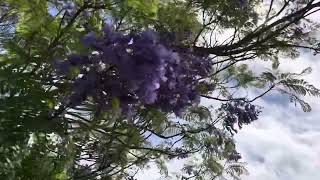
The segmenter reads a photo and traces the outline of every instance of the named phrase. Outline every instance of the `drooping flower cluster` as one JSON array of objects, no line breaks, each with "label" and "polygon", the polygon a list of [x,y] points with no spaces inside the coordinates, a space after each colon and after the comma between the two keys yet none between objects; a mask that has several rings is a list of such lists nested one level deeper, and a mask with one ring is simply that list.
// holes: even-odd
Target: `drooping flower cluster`
[{"label": "drooping flower cluster", "polygon": [[115,98],[119,100],[122,111],[126,112],[130,111],[135,107],[141,105],[157,107],[166,112],[173,112],[178,115],[185,110],[186,106],[197,105],[200,101],[200,97],[197,88],[198,83],[196,79],[207,76],[210,72],[212,67],[211,63],[207,58],[194,55],[190,52],[170,49],[158,42],[156,35],[153,31],[148,30],[138,34],[125,34],[113,31],[111,27],[104,28],[104,37],[99,37],[92,33],[87,34],[83,41],[85,45],[89,47],[94,51],[87,56],[73,55],[69,56],[68,60],[57,64],[58,71],[65,74],[74,66],[80,68],[80,75],[74,80],[73,87],[73,92],[69,100],[71,105],[74,106],[81,104],[88,96],[92,97],[99,105],[100,108],[106,108],[110,107],[110,101]]},{"label": "drooping flower cluster", "polygon": [[244,100],[235,100],[230,102],[229,102],[221,106],[221,110],[222,110],[226,112],[226,117],[224,121],[224,125],[228,131],[232,134],[232,131],[237,133],[237,130],[233,127],[235,126],[233,125],[237,123],[239,128],[241,129],[243,124],[248,124],[258,119],[258,116],[260,112],[260,110],[255,107],[255,106]]}]

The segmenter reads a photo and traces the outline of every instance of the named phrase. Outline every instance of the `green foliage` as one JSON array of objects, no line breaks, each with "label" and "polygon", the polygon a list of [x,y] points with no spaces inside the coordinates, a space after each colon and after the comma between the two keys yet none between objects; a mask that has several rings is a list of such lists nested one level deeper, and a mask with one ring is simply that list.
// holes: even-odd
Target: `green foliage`
[{"label": "green foliage", "polygon": [[258,20],[258,15],[254,10],[255,5],[259,3],[259,1],[254,0],[250,1],[246,8],[241,8],[241,7],[238,0],[222,0],[218,1],[202,0],[189,0],[194,2],[197,6],[199,6],[204,10],[208,12],[208,14],[212,15],[217,17],[213,19],[218,19],[217,23],[214,23],[226,28],[234,28],[240,26],[246,26],[245,32],[246,31],[250,30],[250,28],[254,27]]},{"label": "green foliage", "polygon": [[[49,15],[48,11],[47,2],[44,0],[32,0],[30,1],[18,1],[8,2],[10,3],[14,3],[12,4],[17,5],[17,9],[20,13],[19,23],[17,27],[17,32],[22,34],[26,36],[30,36],[37,31],[44,31],[51,28],[46,28],[46,25],[48,21],[52,21],[52,19]],[[32,10],[37,8],[37,11]]]},{"label": "green foliage", "polygon": [[275,85],[279,85],[279,88],[277,89],[280,93],[285,94],[289,96],[289,100],[295,104],[299,104],[303,110],[303,111],[308,112],[312,111],[311,110],[311,106],[300,97],[303,96],[310,96],[319,97],[320,93],[320,89],[319,89],[314,86],[310,84],[305,80],[301,78],[302,76],[310,74],[313,70],[309,67],[301,71],[301,73],[281,73],[277,72],[274,74],[270,72],[263,72],[262,75],[263,79]]},{"label": "green foliage", "polygon": [[[116,30],[122,33],[136,33],[150,27],[161,35],[172,35],[167,46],[173,49],[184,49],[200,56],[210,56],[214,69],[212,76],[199,80],[198,90],[206,97],[224,102],[238,98],[237,91],[251,88],[276,90],[289,97],[290,101],[300,105],[305,112],[311,111],[310,105],[303,100],[303,96],[320,96],[320,90],[306,81],[302,76],[312,72],[310,67],[299,73],[284,73],[277,70],[281,60],[280,56],[295,58],[300,55],[297,44],[313,45],[306,49],[318,52],[314,45],[318,41],[309,35],[319,26],[304,19],[298,22],[288,19],[274,25],[275,18],[260,25],[262,14],[256,11],[263,1],[252,0],[244,7],[240,6],[239,1],[179,0],[128,0],[124,1],[116,0],[91,1],[75,0],[75,8],[71,13],[65,9],[64,4],[51,0],[6,0],[0,3],[0,166],[0,179],[50,179],[55,180],[78,179],[127,179],[133,175],[135,171],[146,167],[154,161],[165,177],[170,179],[171,175],[165,164],[171,159],[186,159],[186,163],[177,177],[181,178],[212,179],[225,176],[239,179],[241,175],[247,173],[243,163],[238,160],[235,143],[229,133],[223,126],[225,115],[218,107],[199,106],[191,107],[179,118],[170,113],[165,113],[151,105],[138,107],[137,113],[132,117],[121,113],[121,103],[117,97],[107,102],[112,110],[98,109],[94,97],[89,97],[81,106],[68,107],[65,103],[72,87],[71,79],[79,74],[78,69],[74,69],[73,73],[58,81],[54,66],[54,60],[64,61],[70,54],[85,54],[89,50],[81,43],[84,36],[91,31],[100,35],[105,22],[112,22]],[[247,65],[246,60],[263,60],[272,62],[272,70],[264,72],[258,75]],[[302,2],[297,6],[286,7],[286,13],[295,12],[295,8],[308,5]],[[232,29],[235,33],[229,38],[223,40],[223,33]],[[309,32],[303,32],[300,27],[308,27]],[[50,10],[56,10],[58,14],[51,14]],[[270,16],[275,15],[272,10]]]},{"label": "green foliage", "polygon": [[40,133],[35,133],[30,136],[28,143],[26,145],[14,146],[7,148],[4,145],[1,149],[1,151],[6,157],[1,156],[0,158],[2,159],[0,165],[2,169],[0,173],[0,177],[3,179],[29,179],[42,180],[40,179],[65,180],[69,178],[65,171],[65,164],[67,160],[67,155],[62,152],[56,152],[55,148],[59,146],[52,135]]},{"label": "green foliage", "polygon": [[233,66],[229,68],[228,68],[227,72],[228,72],[227,76],[230,78],[234,78],[240,86],[245,87],[252,85],[252,83],[255,79],[253,72],[249,69],[247,64],[242,64],[238,66]]},{"label": "green foliage", "polygon": [[127,4],[129,8],[133,8],[134,9],[138,12],[139,12],[144,16],[146,16],[152,19],[156,19],[157,17],[158,6],[159,0],[127,0]]},{"label": "green foliage", "polygon": [[[199,31],[201,25],[198,20],[196,10],[190,7],[188,7],[186,3],[180,1],[172,2],[168,1],[170,2],[167,2],[161,3],[158,12],[158,21],[156,25],[156,28],[160,31],[167,31],[175,33],[176,38],[176,42],[180,43],[184,41],[188,42],[194,40],[191,38],[195,38],[195,33]],[[188,38],[190,39],[186,39],[186,37]],[[188,17],[190,18],[185,18]],[[192,37],[187,37],[190,36]]]},{"label": "green foliage", "polygon": [[317,88],[310,84],[306,81],[303,79],[298,79],[297,76],[303,76],[303,75],[311,73],[311,69],[310,67],[305,69],[299,74],[290,74],[286,73],[280,75],[280,79],[279,84],[281,84],[284,88],[279,90],[283,93],[289,95],[290,101],[296,104],[299,103],[304,112],[310,112],[312,107],[298,96],[306,96],[306,95],[319,97],[320,95],[320,89]]}]

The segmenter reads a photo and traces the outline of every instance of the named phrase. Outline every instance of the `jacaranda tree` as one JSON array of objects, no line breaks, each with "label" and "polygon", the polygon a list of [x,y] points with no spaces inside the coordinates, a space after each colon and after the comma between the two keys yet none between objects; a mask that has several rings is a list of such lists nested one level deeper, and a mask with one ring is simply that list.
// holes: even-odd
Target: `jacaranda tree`
[{"label": "jacaranda tree", "polygon": [[[281,72],[278,68],[282,57],[296,59],[302,51],[317,55],[320,49],[319,42],[316,36],[319,25],[308,17],[320,10],[320,2],[316,0],[115,0],[2,0],[0,7],[0,179],[24,180],[109,179],[134,179],[137,172],[151,164],[156,164],[164,179],[238,179],[247,172],[234,143],[233,136],[242,126],[257,120],[262,109],[255,101],[273,91],[287,97],[289,101],[302,107],[303,111],[309,112],[311,108],[302,96],[320,96],[320,90],[303,79],[303,75],[311,73],[311,68],[303,69],[299,72]],[[171,174],[165,164],[173,159],[180,159],[184,164],[181,171]],[[264,72],[254,72],[248,64],[259,63],[263,61],[271,62]],[[244,93],[254,90],[260,93],[253,97]]]}]

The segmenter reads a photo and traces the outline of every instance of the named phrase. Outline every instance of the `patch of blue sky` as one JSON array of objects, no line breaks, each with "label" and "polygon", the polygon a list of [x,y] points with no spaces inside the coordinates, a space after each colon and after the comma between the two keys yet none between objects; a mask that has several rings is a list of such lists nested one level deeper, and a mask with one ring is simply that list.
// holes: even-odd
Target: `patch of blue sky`
[{"label": "patch of blue sky", "polygon": [[285,107],[289,105],[290,104],[289,97],[285,95],[279,94],[270,94],[268,95],[263,97],[263,100],[267,102],[269,104],[273,105],[277,105]]}]

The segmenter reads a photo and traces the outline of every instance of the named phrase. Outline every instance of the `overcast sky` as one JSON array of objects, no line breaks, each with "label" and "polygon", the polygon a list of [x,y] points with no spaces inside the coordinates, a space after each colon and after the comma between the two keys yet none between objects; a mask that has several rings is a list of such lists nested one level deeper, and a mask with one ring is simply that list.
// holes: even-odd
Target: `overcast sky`
[{"label": "overcast sky", "polygon": [[[248,164],[249,175],[242,178],[244,180],[320,180],[320,122],[320,98],[304,98],[312,105],[313,111],[308,113],[303,112],[300,108],[296,107],[283,97],[276,94],[271,94],[257,102],[264,107],[262,115],[259,120],[244,128],[236,136],[237,146],[243,157]],[[284,60],[280,68],[285,71],[298,72],[309,66],[313,68],[314,72],[306,77],[310,82],[320,87],[320,60],[319,56],[314,56],[309,53],[304,53],[298,60]]]},{"label": "overcast sky", "polygon": [[[272,93],[267,96],[257,101],[256,104],[263,106],[263,111],[258,121],[256,121],[249,125],[244,127],[235,137],[238,151],[242,154],[243,159],[247,164],[247,168],[250,174],[242,177],[242,180],[320,180],[320,98],[305,98],[313,108],[312,112],[305,113],[300,108],[289,102],[288,98],[275,93]],[[298,72],[308,67],[313,67],[313,72],[305,77],[310,83],[320,87],[320,56],[313,56],[312,53],[303,53],[299,59],[293,60],[283,59],[280,68],[283,71]],[[138,180],[152,180],[161,179],[155,167],[151,166],[151,169],[142,172],[137,176]],[[177,171],[183,162],[174,161],[169,164],[170,171]],[[265,70],[266,64],[257,63],[253,65],[253,69],[260,71]]]}]

